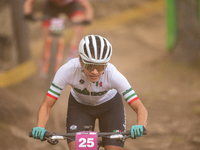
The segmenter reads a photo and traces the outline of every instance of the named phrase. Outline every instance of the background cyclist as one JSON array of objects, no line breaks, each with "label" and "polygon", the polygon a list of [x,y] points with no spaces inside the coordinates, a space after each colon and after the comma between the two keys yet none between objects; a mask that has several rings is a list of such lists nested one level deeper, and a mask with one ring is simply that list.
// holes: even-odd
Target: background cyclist
[{"label": "background cyclist", "polygon": [[[46,0],[45,6],[43,11],[44,15],[50,17],[54,17],[62,13],[66,14],[72,22],[79,22],[84,21],[89,24],[92,21],[93,17],[93,8],[89,1],[87,0]],[[80,25],[82,24],[73,26],[73,35],[69,43],[69,52],[68,56],[67,61],[72,58],[77,57],[78,53],[78,46],[79,42],[84,35],[84,25]],[[31,18],[32,11],[35,0],[26,0],[24,4],[24,13],[27,19]],[[46,38],[48,34],[48,28],[49,22],[48,20],[43,22],[43,28],[44,38]]]},{"label": "background cyclist", "polygon": [[[111,132],[114,130],[119,130],[123,131],[126,130],[126,121],[123,103],[121,95],[125,99],[130,106],[137,114],[137,125],[133,125],[131,128],[131,137],[134,138],[143,136],[143,131],[147,124],[147,111],[146,109],[125,77],[118,71],[114,65],[108,62],[110,60],[112,53],[112,47],[108,40],[98,35],[90,35],[85,37],[80,41],[79,48],[79,53],[80,57],[72,59],[62,66],[57,72],[50,88],[38,112],[38,117],[37,126],[33,128],[32,132],[33,138],[42,140],[45,132],[46,132],[45,126],[49,117],[51,109],[67,84],[71,85],[71,91],[68,102],[68,107],[66,127],[68,133],[72,132],[76,132],[84,130],[83,126],[90,125],[95,126],[95,119],[99,119],[99,128],[101,132]],[[116,139],[105,139],[104,137],[103,142],[106,150],[122,150],[125,143],[118,143]],[[75,150],[75,140],[68,140],[68,143],[70,150]]]}]

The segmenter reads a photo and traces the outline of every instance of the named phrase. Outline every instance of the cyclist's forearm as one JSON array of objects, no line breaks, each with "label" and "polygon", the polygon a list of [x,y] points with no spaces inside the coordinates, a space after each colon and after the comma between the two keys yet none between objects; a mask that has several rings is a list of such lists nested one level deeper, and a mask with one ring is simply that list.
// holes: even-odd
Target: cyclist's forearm
[{"label": "cyclist's forearm", "polygon": [[31,14],[32,12],[32,6],[35,0],[26,0],[24,4],[24,14]]},{"label": "cyclist's forearm", "polygon": [[45,106],[42,104],[39,110],[37,120],[37,127],[41,127],[45,128],[47,122],[49,118],[50,113],[50,109]]},{"label": "cyclist's forearm", "polygon": [[84,0],[86,1],[81,2],[82,7],[84,8],[85,18],[87,20],[92,21],[94,16],[94,11],[92,6],[88,0]]},{"label": "cyclist's forearm", "polygon": [[138,100],[134,101],[134,102],[130,104],[130,106],[137,114],[137,124],[139,125],[143,125],[145,128],[147,125],[147,121],[148,113],[146,109],[140,100]]},{"label": "cyclist's forearm", "polygon": [[92,21],[94,16],[94,12],[92,7],[91,7],[85,11],[85,19],[91,21]]},{"label": "cyclist's forearm", "polygon": [[55,103],[56,101],[56,100],[48,96],[47,95],[43,102],[38,112],[37,123],[37,127],[42,127],[44,128],[49,118],[50,113],[51,109]]},{"label": "cyclist's forearm", "polygon": [[148,113],[145,107],[140,107],[142,108],[138,108],[137,115],[137,124],[139,125],[143,125],[146,129],[147,123],[147,121]]}]

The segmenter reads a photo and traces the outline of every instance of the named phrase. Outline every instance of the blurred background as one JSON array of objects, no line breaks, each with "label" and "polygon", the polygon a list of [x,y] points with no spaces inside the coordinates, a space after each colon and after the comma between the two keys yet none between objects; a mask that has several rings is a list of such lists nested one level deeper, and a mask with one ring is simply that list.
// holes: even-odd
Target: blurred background
[{"label": "blurred background", "polygon": [[[134,140],[130,139],[126,140],[125,150],[175,150],[179,149],[186,150],[199,150],[200,144],[200,77],[200,0],[184,0],[184,1],[172,0],[89,0],[94,8],[94,21],[85,29],[85,35],[90,34],[98,34],[107,38],[111,43],[113,47],[113,53],[111,61],[118,69],[129,81],[135,91],[148,110],[149,114],[147,130],[149,135]],[[39,75],[38,67],[42,52],[43,44],[41,26],[41,22],[28,22],[24,20],[23,11],[23,6],[24,0],[0,0],[0,109],[0,144],[2,149],[7,150],[37,150],[41,149],[58,150],[68,149],[66,142],[62,140],[57,146],[52,146],[45,142],[41,142],[28,137],[28,134],[36,124],[37,118],[37,112],[48,89],[44,85],[44,81]],[[65,132],[65,122],[68,98],[70,87],[67,85],[52,111],[46,129],[53,132]],[[127,125],[127,130],[136,122],[136,116],[127,103],[123,103],[126,109]],[[37,0],[34,6],[35,13],[41,13],[44,6],[44,0]],[[66,41],[66,45],[72,34],[70,26],[64,32],[64,37]],[[98,130],[98,125],[95,130]]]}]

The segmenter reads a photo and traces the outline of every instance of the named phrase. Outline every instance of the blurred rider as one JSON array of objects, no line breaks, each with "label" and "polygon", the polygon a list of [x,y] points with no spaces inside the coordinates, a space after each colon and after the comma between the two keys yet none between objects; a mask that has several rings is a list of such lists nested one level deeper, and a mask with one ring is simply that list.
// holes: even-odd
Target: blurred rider
[{"label": "blurred rider", "polygon": [[[61,13],[63,13],[67,15],[71,22],[79,22],[84,21],[88,23],[88,24],[92,21],[93,17],[93,8],[89,1],[87,0],[46,0],[44,11],[43,10],[44,16],[53,17],[55,17],[59,15]],[[84,35],[84,25],[80,25],[82,24],[73,26],[73,35],[70,41],[69,46],[69,54],[67,60],[67,61],[71,59],[72,58],[77,57],[78,53],[78,46],[79,42]],[[27,18],[30,17],[33,11],[32,10],[35,0],[26,0],[24,4],[24,13]],[[46,38],[48,34],[49,19],[43,22],[44,39],[45,38]]]},{"label": "blurred rider", "polygon": [[[66,85],[72,86],[68,101],[68,107],[66,125],[67,133],[83,131],[85,125],[92,125],[94,131],[95,119],[99,119],[99,128],[101,132],[111,132],[114,130],[118,130],[122,131],[126,130],[126,123],[125,112],[123,104],[122,97],[137,114],[137,125],[133,125],[131,128],[131,137],[134,138],[143,136],[143,132],[146,127],[148,114],[146,109],[127,80],[116,68],[113,64],[109,63],[112,53],[112,46],[106,38],[98,35],[88,35],[81,40],[79,46],[79,58],[72,59],[62,66],[57,72],[42,104],[39,110],[38,115],[37,126],[33,128],[32,132],[33,138],[42,140],[46,131],[45,127],[50,114],[51,109],[59,97]],[[123,150],[124,143],[120,143],[115,139],[111,139],[103,138],[102,140],[106,150]],[[71,139],[67,139],[70,150],[75,150],[75,141]],[[129,114],[130,116],[134,116],[133,114]]]}]

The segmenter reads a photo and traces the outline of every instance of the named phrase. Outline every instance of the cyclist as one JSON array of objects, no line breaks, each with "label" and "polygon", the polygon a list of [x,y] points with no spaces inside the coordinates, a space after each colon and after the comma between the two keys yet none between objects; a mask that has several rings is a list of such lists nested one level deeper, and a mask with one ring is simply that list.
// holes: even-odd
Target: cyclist
[{"label": "cyclist", "polygon": [[[50,111],[66,85],[71,85],[71,92],[68,101],[68,109],[66,123],[66,133],[82,131],[84,130],[83,126],[87,125],[91,125],[94,127],[96,118],[99,118],[99,127],[101,132],[111,132],[114,130],[119,130],[124,131],[126,127],[126,123],[125,112],[121,95],[127,102],[137,115],[137,125],[131,126],[131,137],[134,138],[143,136],[143,130],[147,124],[147,111],[146,109],[125,77],[116,69],[114,65],[108,62],[110,60],[112,53],[112,46],[106,38],[98,35],[88,35],[81,40],[79,46],[79,53],[80,57],[72,59],[62,66],[60,68],[57,72],[42,104],[39,110],[38,115],[37,127],[33,127],[32,134],[34,138],[42,140],[45,132],[46,132],[45,126],[49,117]],[[104,145],[106,150],[122,150],[125,143],[118,143],[116,139],[102,139]],[[69,139],[68,143],[70,150],[75,150],[75,141]]]},{"label": "cyclist", "polygon": [[[46,0],[46,4],[44,10],[44,15],[50,17],[54,17],[62,13],[66,14],[72,22],[78,22],[85,21],[86,24],[91,22],[93,18],[93,8],[89,1],[87,0]],[[82,24],[73,26],[73,35],[69,44],[69,54],[67,60],[71,59],[72,58],[77,57],[78,53],[78,46],[79,42],[83,36],[84,25],[80,25]],[[24,4],[24,13],[27,19],[31,18],[33,3],[34,5],[35,0],[26,0]],[[49,20],[47,20],[43,22],[44,39],[45,38],[46,38],[48,34],[48,30]]]}]

